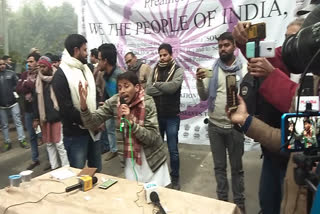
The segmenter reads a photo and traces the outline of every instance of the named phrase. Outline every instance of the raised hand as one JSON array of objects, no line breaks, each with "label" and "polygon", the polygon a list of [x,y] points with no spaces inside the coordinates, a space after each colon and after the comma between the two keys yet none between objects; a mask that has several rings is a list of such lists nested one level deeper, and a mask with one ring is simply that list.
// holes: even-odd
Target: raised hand
[{"label": "raised hand", "polygon": [[80,107],[82,111],[88,110],[87,109],[87,105],[86,103],[87,97],[88,91],[87,93],[88,84],[86,81],[85,84],[84,88],[81,82],[82,81],[79,81],[78,89],[79,91],[80,103]]},{"label": "raised hand", "polygon": [[248,34],[246,30],[246,28],[249,28],[251,24],[250,22],[238,22],[236,26],[234,28],[232,34],[235,40],[240,44],[244,45],[248,40]]}]

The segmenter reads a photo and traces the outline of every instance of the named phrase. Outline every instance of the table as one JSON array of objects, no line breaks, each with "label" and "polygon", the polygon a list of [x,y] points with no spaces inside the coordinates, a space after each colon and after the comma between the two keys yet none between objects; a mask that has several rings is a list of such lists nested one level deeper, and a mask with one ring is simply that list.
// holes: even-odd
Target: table
[{"label": "table", "polygon": [[[157,208],[152,204],[147,204],[143,187],[143,184],[133,181],[128,180],[99,173],[96,173],[98,180],[97,184],[102,183],[102,178],[116,178],[118,182],[106,190],[100,189],[96,184],[92,190],[85,192],[77,190],[68,193],[56,194],[50,194],[38,203],[30,203],[17,206],[7,209],[6,214],[22,213],[27,214],[76,214],[107,213],[118,214],[128,213],[151,214],[156,213]],[[158,187],[157,191],[159,195],[160,201],[167,213],[196,214],[241,214],[235,204],[184,192],[161,187]],[[28,201],[37,201],[49,192],[64,192],[66,187],[77,182],[76,177],[61,181],[51,178],[50,173],[44,175],[34,178],[29,186],[9,187],[0,190],[0,214],[2,214],[7,207],[11,205]],[[79,169],[70,168],[74,173],[79,173]]]}]

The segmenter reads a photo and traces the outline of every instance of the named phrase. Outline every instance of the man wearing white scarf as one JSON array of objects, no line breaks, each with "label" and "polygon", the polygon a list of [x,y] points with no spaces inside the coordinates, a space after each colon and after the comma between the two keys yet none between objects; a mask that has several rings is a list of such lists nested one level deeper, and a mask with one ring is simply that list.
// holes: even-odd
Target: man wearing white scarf
[{"label": "man wearing white scarf", "polygon": [[65,149],[67,150],[70,166],[78,168],[83,168],[88,160],[87,167],[96,167],[100,172],[102,167],[101,162],[100,144],[95,140],[98,133],[96,130],[89,130],[84,128],[80,115],[80,110],[78,86],[80,81],[83,85],[88,85],[88,95],[87,104],[90,111],[94,111],[96,108],[96,89],[93,75],[87,65],[87,40],[82,35],[76,34],[70,34],[65,41],[65,49],[63,52],[61,63],[53,78],[52,84],[59,106],[63,124],[63,130]]}]

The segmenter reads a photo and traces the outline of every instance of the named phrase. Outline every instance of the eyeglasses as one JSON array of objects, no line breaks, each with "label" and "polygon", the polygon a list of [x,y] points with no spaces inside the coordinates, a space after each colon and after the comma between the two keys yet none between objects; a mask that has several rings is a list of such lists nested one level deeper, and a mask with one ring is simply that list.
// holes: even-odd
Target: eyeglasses
[{"label": "eyeglasses", "polygon": [[2,65],[5,65],[5,63],[0,63],[0,67]]}]

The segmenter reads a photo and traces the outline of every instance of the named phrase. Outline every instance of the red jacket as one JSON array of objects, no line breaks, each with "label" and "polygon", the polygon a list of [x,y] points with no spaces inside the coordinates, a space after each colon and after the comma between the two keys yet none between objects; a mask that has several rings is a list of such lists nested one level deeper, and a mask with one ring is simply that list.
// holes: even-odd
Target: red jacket
[{"label": "red jacket", "polygon": [[23,72],[21,75],[20,79],[18,81],[17,88],[16,86],[16,91],[17,93],[25,95],[25,94],[32,93],[32,92],[35,87],[35,82],[31,81],[32,80],[27,80],[28,74],[28,72]]}]

